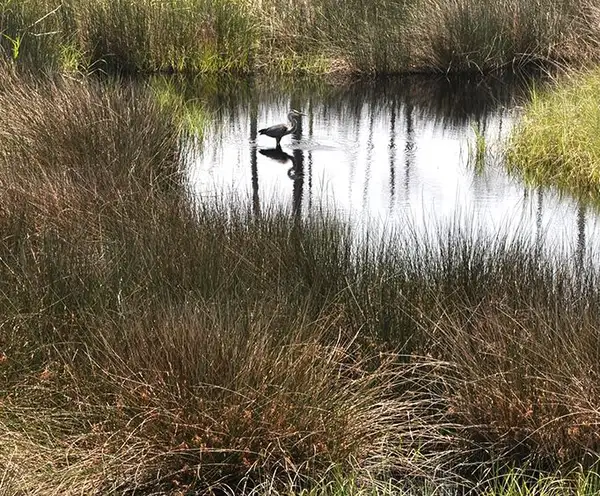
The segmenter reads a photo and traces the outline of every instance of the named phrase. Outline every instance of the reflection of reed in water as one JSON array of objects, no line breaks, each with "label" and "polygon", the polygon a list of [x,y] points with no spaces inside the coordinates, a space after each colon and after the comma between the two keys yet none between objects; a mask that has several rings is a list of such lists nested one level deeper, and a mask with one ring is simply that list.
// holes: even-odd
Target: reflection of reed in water
[{"label": "reflection of reed in water", "polygon": [[456,77],[450,78],[436,77],[411,76],[403,78],[378,79],[372,82],[363,83],[340,89],[335,93],[323,99],[322,104],[339,114],[339,118],[345,122],[359,122],[362,118],[362,109],[365,104],[375,112],[387,112],[392,101],[399,105],[412,105],[416,119],[426,119],[445,129],[469,125],[472,121],[485,122],[487,115],[505,107],[512,107],[527,100],[532,79],[514,76],[496,77]]},{"label": "reflection of reed in water", "polygon": [[[251,181],[252,185],[252,200],[253,212],[256,217],[260,216],[260,208],[259,189],[258,176],[257,159],[256,146],[250,144]],[[256,99],[253,99],[250,114],[250,137],[251,143],[255,143],[257,136],[257,121],[258,107]]]},{"label": "reflection of reed in water", "polygon": [[413,106],[409,101],[405,106],[406,143],[405,146],[405,173],[404,188],[407,194],[409,189],[410,181],[410,172],[415,160],[416,141],[413,118]]},{"label": "reflection of reed in water", "polygon": [[396,133],[396,102],[392,101],[390,116],[390,136],[388,148],[389,148],[390,183],[390,210],[393,208],[395,199],[395,193],[396,173],[395,169],[396,153],[396,147],[395,143]]},{"label": "reflection of reed in water", "polygon": [[586,242],[585,229],[587,206],[585,202],[581,201],[580,200],[577,215],[577,231],[578,235],[577,240],[577,244],[576,257],[577,263],[580,269],[583,269],[584,265],[584,261],[586,249]]},{"label": "reflection of reed in water", "polygon": [[170,80],[187,101],[199,101],[209,111],[218,135],[222,131],[230,134],[233,127],[241,121],[246,109],[250,107],[253,101],[259,101],[268,107],[295,108],[322,108],[321,118],[327,120],[340,120],[351,126],[362,120],[364,107],[368,107],[374,112],[389,111],[390,104],[395,101],[398,109],[402,105],[413,104],[415,118],[431,119],[435,124],[447,128],[469,125],[474,120],[484,121],[489,113],[505,107],[511,107],[526,101],[532,84],[541,80],[539,75],[503,75],[488,76],[474,75],[445,77],[416,75],[412,76],[380,78],[343,85],[327,85],[320,80],[288,81],[284,79],[252,80],[221,77],[216,84],[201,84],[191,79],[175,78]]},{"label": "reflection of reed in water", "polygon": [[[575,265],[580,268],[584,266],[586,251],[586,219],[588,212],[588,203],[580,199],[577,206],[575,250]],[[536,228],[535,249],[539,256],[542,256],[544,247],[545,237],[543,221],[545,206],[545,201],[544,188],[539,187],[537,191],[536,217],[535,222]],[[526,187],[524,198],[529,194]]]},{"label": "reflection of reed in water", "polygon": [[294,164],[293,168],[294,176],[291,177],[288,169],[288,176],[294,180],[293,189],[293,212],[297,219],[300,218],[302,205],[304,181],[304,155],[302,151],[298,149],[294,149]]},{"label": "reflection of reed in water", "polygon": [[216,112],[217,117],[232,120],[255,97],[265,105],[298,108],[321,107],[323,120],[340,120],[350,126],[362,121],[365,106],[375,113],[389,112],[391,102],[396,102],[397,108],[409,104],[413,106],[415,118],[432,120],[435,124],[447,128],[470,125],[472,121],[484,122],[487,115],[499,109],[523,103],[528,98],[530,86],[541,79],[535,75],[506,75],[500,76],[480,76],[476,75],[445,77],[439,76],[414,76],[381,78],[344,85],[333,86],[311,81],[296,81],[289,87],[277,80],[257,81],[254,87],[239,92],[234,84],[218,86],[208,93],[202,95],[202,100],[211,112]]},{"label": "reflection of reed in water", "polygon": [[[402,113],[406,113],[406,145],[405,154],[414,155],[410,150],[414,141],[410,136],[414,127],[421,121],[428,121],[442,131],[464,127],[470,127],[473,122],[479,122],[484,129],[490,114],[523,103],[527,99],[534,77],[509,75],[484,77],[471,75],[462,77],[416,76],[381,78],[344,85],[334,86],[312,81],[295,81],[289,87],[278,79],[265,81],[257,80],[249,84],[246,80],[240,85],[229,83],[225,77],[222,84],[208,85],[194,85],[185,89],[186,98],[196,98],[211,114],[211,139],[218,142],[233,134],[248,135],[244,123],[259,101],[262,107],[284,110],[291,108],[310,109],[309,118],[324,122],[343,122],[348,131],[358,130],[364,122],[366,108],[370,114],[389,116],[391,109],[395,109],[396,118]],[[298,141],[302,135],[302,122],[292,136]],[[397,187],[397,171],[389,173],[396,176],[390,182],[390,189]],[[411,157],[406,157],[406,175],[409,175]],[[394,131],[401,131],[397,121]],[[255,138],[251,132],[250,140],[255,144]]]}]

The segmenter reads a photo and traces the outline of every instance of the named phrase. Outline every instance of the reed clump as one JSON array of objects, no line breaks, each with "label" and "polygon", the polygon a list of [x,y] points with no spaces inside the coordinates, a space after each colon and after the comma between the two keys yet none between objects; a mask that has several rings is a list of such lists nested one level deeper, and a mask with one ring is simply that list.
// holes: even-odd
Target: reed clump
[{"label": "reed clump", "polygon": [[257,36],[253,18],[245,2],[237,0],[171,0],[163,2],[142,1],[138,2],[122,1],[111,2],[103,0],[86,1],[80,0],[73,5],[81,49],[94,61],[101,61],[110,68],[132,72],[136,71],[151,72],[159,71],[212,72],[220,71],[247,72],[251,69],[253,53]]},{"label": "reed clump", "polygon": [[[241,211],[236,217],[223,211],[191,209],[179,171],[177,127],[149,95],[77,81],[38,82],[3,74],[0,100],[7,111],[2,117],[0,243],[2,286],[0,305],[2,328],[0,454],[3,486],[23,492],[78,494],[185,489],[198,490],[217,484],[256,484],[265,479],[285,480],[291,476],[300,484],[335,467],[342,471],[360,469],[376,474],[392,469],[423,472],[424,459],[444,460],[447,453],[425,448],[443,443],[442,421],[427,406],[433,401],[427,383],[438,379],[432,373],[420,375],[393,355],[365,349],[359,354],[357,342],[332,311],[341,267],[335,258],[345,246],[337,228],[326,223],[308,228],[314,239],[302,236],[284,215],[253,226]],[[423,455],[414,463],[415,432]],[[331,283],[319,277],[329,271]]]},{"label": "reed clump", "polygon": [[565,190],[597,200],[600,190],[600,146],[598,141],[600,112],[597,103],[600,93],[600,72],[594,71],[570,75],[561,77],[553,87],[542,91],[534,91],[530,103],[526,106],[522,120],[513,133],[508,145],[507,155],[509,165],[515,172],[534,184],[557,186]]},{"label": "reed clump", "polygon": [[[0,9],[0,19],[4,21],[0,46],[7,57],[28,67],[89,71],[99,69],[113,71],[138,72],[194,72],[237,71],[248,72],[251,68],[252,56],[257,39],[255,21],[244,2],[236,0],[169,0],[165,2],[142,1],[72,0],[64,2],[52,0],[6,1]],[[13,40],[18,40],[20,49],[15,52]]]},{"label": "reed clump", "polygon": [[569,0],[557,2],[507,0],[499,2],[484,0],[460,0],[445,2],[434,0],[425,0],[416,4],[408,37],[413,40],[411,58],[417,67],[443,71],[473,71],[484,72],[503,67],[518,68],[532,66],[547,66],[551,64],[575,63],[590,56],[600,39],[595,8],[591,3],[585,0]]},{"label": "reed clump", "polygon": [[265,486],[294,491],[337,474],[359,477],[361,482],[393,477],[400,480],[458,481],[470,488],[473,474],[509,461],[552,471],[576,463],[591,467],[597,459],[598,385],[599,273],[590,260],[573,267],[559,263],[523,239],[491,238],[458,229],[439,230],[428,238],[402,236],[377,245],[356,245],[347,226],[330,218],[294,219],[286,212],[265,210],[256,218],[244,206],[192,201],[182,169],[179,126],[147,88],[69,80],[39,81],[3,69],[0,86],[0,228],[0,491],[42,494],[142,494],[151,492],[200,491],[216,487],[238,493]]},{"label": "reed clump", "polygon": [[543,65],[581,64],[596,61],[600,39],[598,7],[591,0],[523,0],[456,0],[444,2],[433,0],[376,1],[350,0],[343,4],[330,0],[291,2],[228,0],[109,1],[105,0],[27,0],[18,2],[11,0],[0,6],[1,34],[0,49],[8,60],[29,66],[83,71],[102,70],[137,72],[163,72],[304,73],[315,74],[342,73],[369,73],[490,71],[505,67],[519,68]]},{"label": "reed clump", "polygon": [[478,427],[470,431],[475,445],[487,448],[490,459],[502,459],[522,464],[525,458],[531,465],[545,469],[579,464],[590,466],[596,463],[600,442],[597,429],[599,419],[596,408],[598,368],[590,365],[596,358],[597,350],[593,343],[598,339],[598,324],[595,316],[590,314],[587,302],[581,295],[568,309],[528,308],[518,311],[500,302],[487,302],[462,317],[454,317],[445,322],[440,322],[434,333],[439,358],[447,357],[456,367],[457,378],[448,397],[453,418],[461,418],[460,423]]},{"label": "reed clump", "polygon": [[448,419],[454,425],[461,425],[464,469],[469,470],[502,460],[506,463],[528,464],[545,470],[579,463],[590,466],[596,462],[599,450],[597,403],[598,392],[597,342],[600,325],[596,303],[598,272],[589,260],[577,265],[562,265],[522,238],[513,240],[477,238],[477,233],[440,231],[436,237],[418,246],[395,241],[393,246],[406,256],[396,254],[386,262],[380,259],[376,265],[387,269],[386,292],[396,294],[391,300],[405,309],[417,326],[418,341],[417,350],[448,365],[441,375],[444,384],[442,397]]}]

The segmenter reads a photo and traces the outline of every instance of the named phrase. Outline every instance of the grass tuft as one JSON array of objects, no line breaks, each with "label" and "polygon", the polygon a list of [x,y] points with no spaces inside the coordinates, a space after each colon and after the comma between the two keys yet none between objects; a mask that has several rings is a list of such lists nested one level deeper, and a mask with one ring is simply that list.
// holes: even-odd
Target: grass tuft
[{"label": "grass tuft", "polygon": [[523,118],[513,133],[508,145],[507,157],[510,167],[524,177],[526,181],[536,184],[558,186],[563,189],[581,195],[597,199],[600,191],[600,110],[597,103],[600,93],[600,72],[594,71],[567,76],[560,79],[554,87],[545,91],[533,91],[531,102],[526,107]]}]

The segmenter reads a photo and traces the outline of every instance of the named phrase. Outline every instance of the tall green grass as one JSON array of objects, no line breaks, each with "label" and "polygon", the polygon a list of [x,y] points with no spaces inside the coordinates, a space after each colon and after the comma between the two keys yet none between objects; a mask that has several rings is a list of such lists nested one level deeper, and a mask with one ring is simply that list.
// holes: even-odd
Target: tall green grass
[{"label": "tall green grass", "polygon": [[597,7],[589,0],[529,0],[525,1],[459,0],[448,1],[426,0],[379,1],[350,0],[343,3],[327,0],[291,2],[228,0],[141,0],[133,2],[128,0],[5,0],[0,6],[0,46],[6,58],[36,67],[93,70],[97,69],[142,72],[200,72],[333,73],[389,73],[423,71],[487,71],[508,66],[521,68],[525,66],[587,62],[597,59],[600,36]]},{"label": "tall green grass", "polygon": [[166,2],[139,1],[135,2],[121,0],[112,2],[103,0],[85,1],[79,0],[73,7],[82,50],[94,60],[103,61],[106,66],[127,71],[191,71],[195,72],[214,71],[247,71],[251,69],[252,57],[257,36],[253,20],[245,3],[237,0],[170,0]]},{"label": "tall green grass", "polygon": [[[251,69],[252,57],[257,39],[255,21],[244,2],[233,0],[172,0],[157,2],[146,0],[133,2],[126,0],[111,1],[103,0],[30,0],[20,1],[6,0],[0,7],[0,16],[3,39],[0,44],[7,56],[28,66],[88,70],[100,69],[113,71],[140,72],[173,71],[189,72],[222,71],[247,71]],[[15,53],[13,40],[20,40],[19,51]]]},{"label": "tall green grass", "polygon": [[0,3],[0,53],[3,59],[30,66],[59,69],[67,65],[67,53],[73,46],[71,38],[73,28],[59,1],[41,0],[5,0]]},{"label": "tall green grass", "polygon": [[308,55],[310,61],[321,62],[321,68],[328,71],[395,72],[407,68],[407,49],[405,36],[407,13],[410,6],[416,3],[412,0],[367,2],[362,0],[351,0],[342,4],[331,0],[312,0],[308,2],[288,2],[284,3],[265,0],[261,4],[258,16],[268,20],[264,25],[266,36],[260,46],[264,53],[260,60],[267,69],[273,64],[287,70],[286,63],[290,60]]},{"label": "tall green grass", "polygon": [[600,145],[598,138],[600,131],[600,113],[597,102],[600,95],[600,72],[595,70],[586,73],[564,76],[558,80],[556,85],[544,91],[533,91],[531,102],[526,107],[523,118],[509,141],[507,153],[509,164],[513,170],[529,181],[538,184],[555,186],[597,200],[600,192]]},{"label": "tall green grass", "polygon": [[444,71],[482,71],[503,67],[546,66],[550,63],[571,63],[582,57],[588,57],[598,44],[597,10],[590,2],[578,0],[564,0],[557,2],[507,0],[499,2],[484,0],[457,0],[449,1],[423,0],[415,7],[408,38],[416,41],[412,46],[411,54],[416,66]]}]

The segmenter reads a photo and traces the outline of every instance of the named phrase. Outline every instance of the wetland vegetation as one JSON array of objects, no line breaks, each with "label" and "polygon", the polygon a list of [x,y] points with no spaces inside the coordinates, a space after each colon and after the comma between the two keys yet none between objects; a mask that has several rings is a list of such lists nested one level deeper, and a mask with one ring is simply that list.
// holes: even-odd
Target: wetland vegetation
[{"label": "wetland vegetation", "polygon": [[549,89],[533,91],[531,100],[526,107],[524,116],[508,144],[508,164],[528,181],[535,184],[558,186],[562,189],[597,203],[600,192],[600,112],[598,104],[600,96],[600,71],[595,69],[591,71],[572,73],[559,79],[558,84]]},{"label": "wetland vegetation", "polygon": [[[598,59],[600,9],[590,0],[457,0],[351,1],[255,2],[240,0],[67,0],[4,0],[0,6],[0,138],[0,495],[100,494],[122,495],[228,493],[337,495],[475,493],[491,495],[597,493],[600,444],[600,270],[590,257],[568,263],[540,250],[526,235],[492,236],[455,227],[435,230],[429,238],[393,235],[371,244],[357,243],[349,226],[328,215],[299,218],[282,209],[265,207],[257,217],[247,205],[191,199],[182,170],[181,127],[204,118],[166,79],[160,88],[84,76],[92,72],[375,73],[496,70],[501,68],[591,63]],[[508,146],[508,161],[536,181],[597,187],[598,74],[593,72],[534,96]]]},{"label": "wetland vegetation", "polygon": [[[538,252],[529,239],[479,236],[456,229],[440,230],[430,240],[391,237],[376,245],[356,245],[347,227],[331,218],[317,217],[300,222],[286,212],[264,210],[259,219],[242,207],[214,203],[193,205],[182,183],[178,127],[148,89],[59,78],[42,82],[5,72],[0,89],[1,220],[0,233],[1,282],[0,443],[1,490],[6,494],[139,494],[203,491],[214,485],[237,493],[257,485],[261,491],[314,491],[391,493],[399,488],[384,481],[421,481],[421,493],[428,484],[456,484],[468,489],[504,465],[563,472],[556,487],[591,483],[577,467],[594,467],[598,450],[599,318],[598,270],[589,260],[574,269]],[[511,494],[501,483],[483,489]]]},{"label": "wetland vegetation", "polygon": [[0,50],[7,57],[26,65],[73,70],[115,69],[131,72],[235,72],[382,73],[448,71],[488,71],[504,67],[519,68],[527,66],[577,64],[597,60],[600,40],[600,14],[597,4],[590,0],[380,0],[373,2],[350,0],[342,3],[330,0],[285,1],[209,0],[61,0],[3,0],[0,4]]}]

